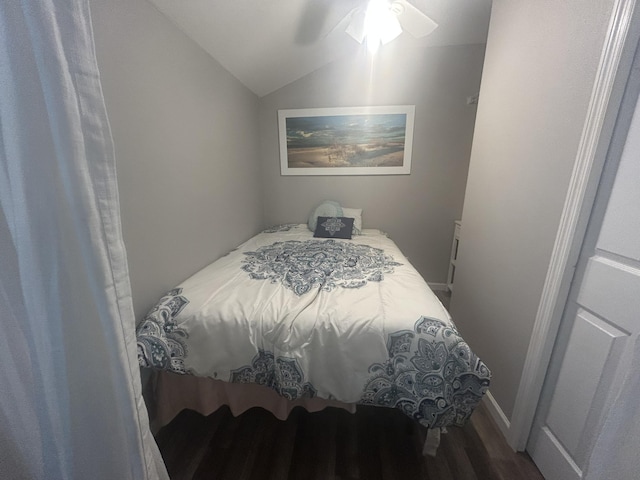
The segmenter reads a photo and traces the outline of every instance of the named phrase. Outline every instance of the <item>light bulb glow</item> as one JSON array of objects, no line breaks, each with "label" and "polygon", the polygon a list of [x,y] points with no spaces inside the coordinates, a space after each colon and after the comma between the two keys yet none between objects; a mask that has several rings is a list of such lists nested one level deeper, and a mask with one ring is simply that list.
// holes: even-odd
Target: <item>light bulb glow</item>
[{"label": "light bulb glow", "polygon": [[368,49],[371,53],[375,53],[381,44],[385,44],[392,40],[403,32],[395,14],[390,10],[390,5],[387,0],[370,0],[366,11],[364,23],[364,31]]}]

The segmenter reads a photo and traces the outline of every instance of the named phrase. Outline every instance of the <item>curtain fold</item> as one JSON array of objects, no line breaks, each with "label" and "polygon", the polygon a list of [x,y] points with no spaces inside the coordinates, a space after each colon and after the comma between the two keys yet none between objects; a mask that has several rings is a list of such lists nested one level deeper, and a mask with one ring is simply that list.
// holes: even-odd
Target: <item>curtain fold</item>
[{"label": "curtain fold", "polygon": [[95,479],[148,479],[169,478],[148,425],[148,419],[141,392],[134,333],[135,324],[119,214],[114,151],[102,93],[93,40],[89,2],[82,0],[14,0],[0,3],[0,324],[0,478]]}]

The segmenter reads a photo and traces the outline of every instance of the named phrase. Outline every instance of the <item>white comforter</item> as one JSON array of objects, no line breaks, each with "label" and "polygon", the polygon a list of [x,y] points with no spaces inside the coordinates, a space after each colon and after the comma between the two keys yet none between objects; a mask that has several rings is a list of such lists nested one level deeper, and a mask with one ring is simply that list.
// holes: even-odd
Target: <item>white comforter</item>
[{"label": "white comforter", "polygon": [[265,231],[194,275],[166,294],[137,328],[140,365],[234,382],[249,382],[267,385],[289,399],[312,395],[347,402],[396,407],[430,427],[464,423],[488,387],[490,373],[457,333],[448,313],[421,277],[391,240],[378,230],[365,230],[350,240],[314,238],[305,225],[289,225]]}]

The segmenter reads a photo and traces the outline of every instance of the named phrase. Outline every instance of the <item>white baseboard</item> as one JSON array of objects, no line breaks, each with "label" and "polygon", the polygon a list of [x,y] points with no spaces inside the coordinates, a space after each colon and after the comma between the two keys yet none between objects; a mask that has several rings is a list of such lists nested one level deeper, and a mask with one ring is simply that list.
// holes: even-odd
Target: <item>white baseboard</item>
[{"label": "white baseboard", "polygon": [[446,283],[432,283],[428,282],[428,284],[429,288],[433,291],[447,291],[448,287]]},{"label": "white baseboard", "polygon": [[491,416],[507,440],[509,438],[510,422],[492,395],[488,390],[483,399],[485,405]]}]

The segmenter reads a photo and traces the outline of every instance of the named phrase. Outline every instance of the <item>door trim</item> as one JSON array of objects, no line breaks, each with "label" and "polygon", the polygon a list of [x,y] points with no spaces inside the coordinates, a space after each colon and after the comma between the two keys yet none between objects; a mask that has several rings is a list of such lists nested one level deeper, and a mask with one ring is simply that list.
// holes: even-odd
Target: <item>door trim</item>
[{"label": "door trim", "polygon": [[[524,450],[529,436],[556,335],[567,298],[577,259],[586,230],[586,226],[595,196],[595,189],[601,174],[607,147],[612,133],[612,124],[605,133],[605,122],[611,111],[611,101],[616,85],[617,75],[632,20],[636,0],[617,0],[614,5],[594,84],[575,162],[539,305],[516,398],[507,438],[509,445],[517,451]],[[618,103],[623,95],[619,93]]]},{"label": "door trim", "polygon": [[510,422],[491,393],[489,389],[483,398],[483,402],[489,413],[497,425],[504,437],[507,438],[509,434]]}]

